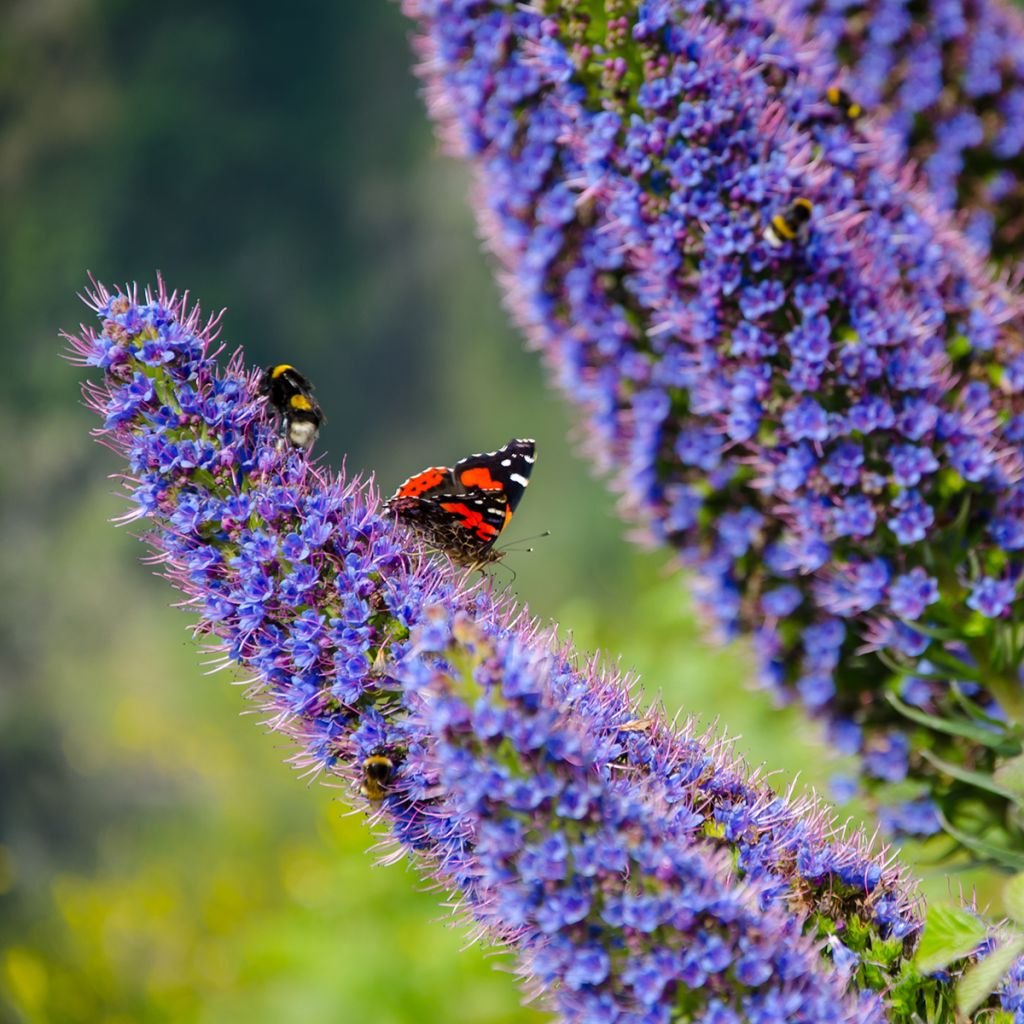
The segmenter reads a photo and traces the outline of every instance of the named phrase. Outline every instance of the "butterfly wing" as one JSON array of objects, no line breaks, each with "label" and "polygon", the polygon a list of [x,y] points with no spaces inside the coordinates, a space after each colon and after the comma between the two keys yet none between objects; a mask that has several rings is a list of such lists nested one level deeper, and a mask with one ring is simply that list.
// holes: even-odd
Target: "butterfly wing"
[{"label": "butterfly wing", "polygon": [[450,493],[425,496],[411,495],[397,496],[390,501],[389,508],[395,516],[418,529],[434,544],[448,553],[458,561],[468,564],[495,560],[491,548],[512,515],[504,494],[496,493]]},{"label": "butterfly wing", "polygon": [[528,484],[535,458],[535,442],[529,439],[514,439],[496,451],[471,455],[459,461],[454,468],[431,467],[409,478],[396,491],[388,503],[388,508],[397,518],[416,528],[432,543],[458,561],[470,565],[498,560],[492,546],[510,520]]},{"label": "butterfly wing", "polygon": [[496,451],[471,455],[459,461],[452,471],[456,484],[468,493],[481,492],[504,495],[506,501],[508,518],[514,512],[526,489],[535,459],[535,442],[531,439],[513,439]]},{"label": "butterfly wing", "polygon": [[400,485],[390,500],[388,505],[393,505],[396,499],[410,497],[419,498],[441,493],[452,490],[454,486],[454,481],[451,468],[436,466],[426,469],[412,476]]}]

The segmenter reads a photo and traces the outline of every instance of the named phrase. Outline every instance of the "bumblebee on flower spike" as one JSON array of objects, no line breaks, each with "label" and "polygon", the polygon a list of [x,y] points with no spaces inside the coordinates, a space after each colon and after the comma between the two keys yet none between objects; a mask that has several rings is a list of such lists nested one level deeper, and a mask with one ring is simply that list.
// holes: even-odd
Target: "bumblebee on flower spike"
[{"label": "bumblebee on flower spike", "polygon": [[806,241],[809,233],[809,224],[813,208],[811,201],[803,197],[798,197],[785,209],[773,216],[763,235],[766,242],[773,248],[780,248],[787,242],[794,242],[802,246]]},{"label": "bumblebee on flower spike", "polygon": [[379,754],[375,754],[364,759],[361,766],[362,770],[362,782],[360,788],[361,795],[372,802],[377,803],[383,800],[394,772],[394,763],[389,757]]},{"label": "bumblebee on flower spike", "polygon": [[309,450],[315,442],[326,417],[312,393],[314,388],[311,382],[290,364],[278,364],[267,367],[260,382],[259,394],[266,396],[269,403],[281,416],[281,443],[286,439],[295,447],[304,450]]},{"label": "bumblebee on flower spike", "polygon": [[831,86],[826,91],[826,98],[829,104],[850,123],[857,121],[864,113],[863,107],[844,90],[836,86]]}]

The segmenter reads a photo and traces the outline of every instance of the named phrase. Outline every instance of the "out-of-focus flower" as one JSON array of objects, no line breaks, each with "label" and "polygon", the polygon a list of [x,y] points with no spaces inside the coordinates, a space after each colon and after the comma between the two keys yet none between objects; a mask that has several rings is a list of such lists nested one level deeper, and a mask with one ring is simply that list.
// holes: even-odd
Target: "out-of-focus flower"
[{"label": "out-of-focus flower", "polygon": [[1016,6],[996,0],[929,0],[923,8],[912,8],[902,0],[878,0],[838,5],[797,0],[789,12],[778,15],[797,26],[801,24],[832,55],[834,72],[853,101],[887,128],[886,138],[898,159],[918,161],[932,193],[943,208],[967,213],[966,234],[999,258],[1019,264],[1024,233],[1024,31],[1024,23]]},{"label": "out-of-focus flower", "polygon": [[[587,413],[590,450],[624,496],[624,507],[698,572],[697,594],[723,632],[753,631],[766,684],[785,701],[798,699],[866,753],[897,732],[905,736],[904,770],[866,773],[883,798],[898,774],[907,776],[955,828],[967,803],[986,806],[986,857],[1024,842],[1004,795],[975,783],[1020,751],[1020,653],[1008,622],[1018,599],[1007,583],[1024,570],[1024,347],[1024,305],[990,276],[975,249],[900,164],[885,128],[836,116],[826,97],[835,77],[833,54],[806,36],[806,26],[749,0],[710,13],[677,0],[631,5],[579,1],[526,8],[512,3],[405,0],[420,29],[421,74],[445,138],[478,169],[480,222],[498,255],[514,314],[547,357],[558,382]],[[907,714],[897,692],[925,658],[934,668],[928,711]],[[936,761],[974,772],[936,770]],[[977,688],[966,704],[964,683]]]}]

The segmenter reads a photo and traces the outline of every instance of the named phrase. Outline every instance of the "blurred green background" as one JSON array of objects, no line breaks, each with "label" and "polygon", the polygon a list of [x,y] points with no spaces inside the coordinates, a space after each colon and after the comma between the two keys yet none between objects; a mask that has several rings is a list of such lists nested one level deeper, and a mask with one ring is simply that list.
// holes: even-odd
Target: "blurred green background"
[{"label": "blurred green background", "polygon": [[244,711],[241,692],[223,675],[207,678],[170,590],[139,563],[139,544],[106,522],[123,508],[105,477],[120,465],[87,437],[95,421],[78,403],[79,373],[61,360],[57,332],[86,316],[75,296],[90,269],[105,281],[151,281],[157,268],[212,309],[229,306],[224,338],[245,345],[252,361],[292,360],[313,378],[330,419],[320,445],[332,465],[376,474],[386,488],[418,468],[525,435],[537,437],[541,459],[512,535],[551,533],[532,554],[513,554],[514,587],[537,615],[558,620],[584,650],[601,646],[641,673],[649,696],[726,723],[748,757],[822,788],[835,765],[822,756],[810,727],[743,686],[751,671],[745,650],[704,647],[678,578],[665,573],[663,557],[628,545],[612,499],[573,451],[571,417],[507,323],[466,203],[465,169],[438,154],[411,75],[407,28],[394,3],[182,2],[166,8],[120,0],[20,0],[0,13],[0,297],[4,326],[2,486],[3,650],[0,727],[0,1020],[23,1022],[370,1022],[385,1024],[539,1021],[492,954],[461,950],[466,934],[439,924],[439,902],[407,868],[373,868],[372,835],[327,786],[305,786],[282,762],[285,752]]}]

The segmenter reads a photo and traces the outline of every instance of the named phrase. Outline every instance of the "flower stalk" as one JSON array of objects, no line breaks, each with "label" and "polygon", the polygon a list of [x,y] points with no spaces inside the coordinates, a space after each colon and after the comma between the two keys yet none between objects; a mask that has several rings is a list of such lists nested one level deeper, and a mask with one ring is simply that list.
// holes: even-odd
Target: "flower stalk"
[{"label": "flower stalk", "polygon": [[501,0],[405,0],[416,25],[429,105],[446,141],[477,170],[480,222],[498,258],[512,311],[586,417],[589,451],[622,495],[624,510],[696,572],[698,598],[724,634],[752,634],[765,689],[823,719],[836,749],[861,755],[863,782],[883,805],[885,821],[897,833],[928,835],[946,827],[962,855],[1016,870],[1024,838],[1014,807],[1024,793],[992,787],[993,774],[1022,753],[1019,613],[1024,543],[1024,308],[1017,294],[991,276],[978,251],[901,161],[904,143],[923,156],[927,131],[899,144],[877,119],[840,117],[827,97],[838,76],[834,58],[794,14],[750,0],[712,11],[671,0],[634,5],[586,0],[525,6]]},{"label": "flower stalk", "polygon": [[[141,523],[167,577],[199,616],[197,632],[224,660],[252,674],[247,696],[263,708],[272,727],[295,742],[297,768],[340,780],[389,836],[396,856],[407,854],[454,899],[482,937],[511,947],[529,990],[569,1021],[909,1021],[927,1005],[947,1007],[936,1020],[952,1020],[952,982],[971,956],[948,975],[922,976],[911,959],[920,929],[919,905],[899,866],[835,828],[826,809],[807,799],[783,799],[736,761],[727,744],[642,711],[627,681],[576,654],[499,595],[434,557],[384,515],[372,485],[331,474],[296,449],[279,449],[271,416],[240,353],[217,366],[219,318],[208,320],[161,284],[152,294],[94,288],[87,299],[102,321],[102,334],[86,326],[69,340],[75,361],[103,372],[84,388],[88,403],[103,418],[98,438],[127,460],[128,521]],[[382,792],[360,798],[361,766],[368,757],[386,757],[394,768]],[[1020,988],[1013,973],[984,1006],[1000,1013]]]}]

